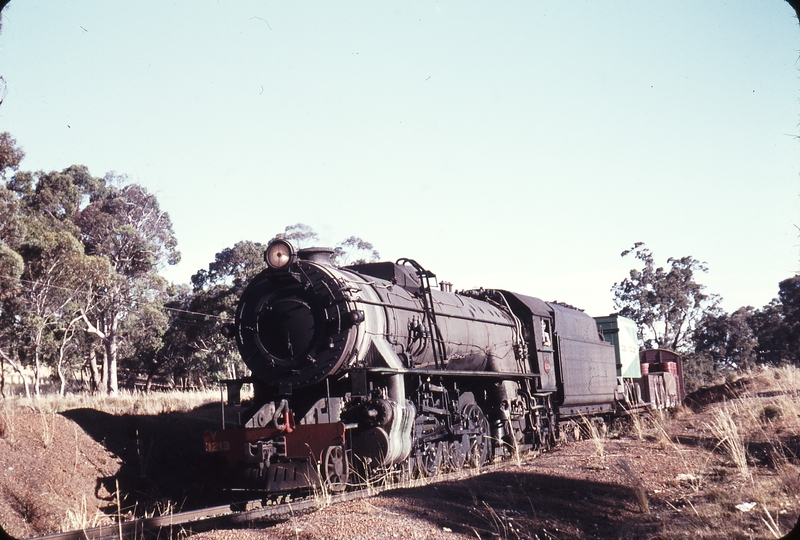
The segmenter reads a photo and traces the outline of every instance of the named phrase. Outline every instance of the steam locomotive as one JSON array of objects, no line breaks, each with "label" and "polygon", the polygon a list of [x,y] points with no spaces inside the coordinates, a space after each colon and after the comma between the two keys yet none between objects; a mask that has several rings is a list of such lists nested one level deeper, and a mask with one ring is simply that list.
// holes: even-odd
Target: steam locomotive
[{"label": "steam locomotive", "polygon": [[616,315],[594,319],[577,308],[508,291],[481,289],[453,292],[447,282],[436,283],[436,276],[412,259],[337,267],[330,263],[332,250],[315,247],[296,251],[287,240],[271,241],[265,252],[266,269],[250,281],[239,301],[234,324],[227,328],[252,376],[226,381],[229,405],[240,405],[242,385],[252,384],[253,397],[247,409],[241,408],[239,426],[204,433],[206,451],[224,454],[229,466],[241,474],[235,484],[249,491],[276,493],[319,487],[338,492],[374,471],[424,476],[476,466],[524,451],[546,449],[565,437],[576,437],[588,421],[602,429],[605,419],[637,409],[671,407],[683,398],[681,358],[668,351],[643,351],[640,356],[634,322]]}]

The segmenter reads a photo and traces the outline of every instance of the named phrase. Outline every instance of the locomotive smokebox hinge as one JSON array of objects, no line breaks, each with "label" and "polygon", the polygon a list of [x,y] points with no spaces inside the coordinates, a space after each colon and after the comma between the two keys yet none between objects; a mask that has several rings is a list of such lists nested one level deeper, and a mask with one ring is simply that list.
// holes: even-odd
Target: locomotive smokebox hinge
[{"label": "locomotive smokebox hinge", "polygon": [[348,322],[353,326],[357,326],[364,322],[365,318],[365,314],[363,310],[354,310],[348,313]]}]

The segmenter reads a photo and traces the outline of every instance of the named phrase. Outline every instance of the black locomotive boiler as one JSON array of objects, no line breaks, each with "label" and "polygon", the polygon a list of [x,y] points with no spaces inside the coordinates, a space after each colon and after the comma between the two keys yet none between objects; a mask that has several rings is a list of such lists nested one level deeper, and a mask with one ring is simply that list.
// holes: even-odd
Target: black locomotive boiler
[{"label": "black locomotive boiler", "polygon": [[228,328],[253,376],[227,382],[229,403],[237,404],[241,386],[251,382],[254,396],[238,427],[205,432],[206,451],[224,453],[230,467],[244,475],[235,484],[248,491],[279,492],[322,486],[337,492],[374,471],[383,471],[426,476],[485,464],[493,459],[551,446],[565,434],[574,434],[586,418],[600,419],[637,408],[672,405],[681,383],[669,362],[650,362],[644,376],[640,367],[638,346],[630,344],[630,321],[614,316],[595,320],[578,309],[503,290],[450,291],[447,282],[434,289],[435,276],[411,259],[338,267],[330,264],[331,249],[311,248],[296,252],[290,243],[276,239],[264,251],[268,267],[248,284],[239,302],[233,327]]}]

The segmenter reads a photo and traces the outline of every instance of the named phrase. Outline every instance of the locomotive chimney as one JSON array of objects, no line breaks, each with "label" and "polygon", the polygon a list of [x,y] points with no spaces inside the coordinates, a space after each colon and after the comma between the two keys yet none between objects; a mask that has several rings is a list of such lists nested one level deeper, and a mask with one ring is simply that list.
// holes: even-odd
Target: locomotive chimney
[{"label": "locomotive chimney", "polygon": [[299,259],[322,264],[331,264],[331,257],[334,252],[332,248],[318,247],[302,248],[298,251],[297,255]]}]

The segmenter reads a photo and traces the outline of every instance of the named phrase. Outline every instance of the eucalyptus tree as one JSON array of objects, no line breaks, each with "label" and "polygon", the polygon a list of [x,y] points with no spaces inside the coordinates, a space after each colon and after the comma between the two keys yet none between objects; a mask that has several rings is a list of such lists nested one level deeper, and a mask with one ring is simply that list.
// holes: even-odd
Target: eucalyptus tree
[{"label": "eucalyptus tree", "polygon": [[[89,360],[93,381],[100,383],[99,390],[118,390],[117,369],[120,347],[129,355],[143,355],[144,343],[156,344],[166,327],[166,315],[154,316],[162,307],[166,285],[157,272],[164,264],[178,263],[180,256],[168,214],[160,209],[157,199],[144,188],[112,173],[100,178],[92,176],[86,167],[78,165],[59,171],[30,173],[17,171],[23,154],[9,134],[0,133],[0,217],[0,359],[13,363],[20,372],[27,363],[34,371],[34,391],[39,392],[39,380],[44,362],[48,363],[58,372],[63,392],[70,363],[85,356]],[[103,369],[97,365],[97,357],[103,358]]]},{"label": "eucalyptus tree", "polygon": [[[84,254],[83,245],[68,231],[52,231],[31,223],[25,244],[20,249],[25,262],[23,294],[25,310],[17,313],[26,332],[30,359],[33,369],[35,394],[39,396],[43,362],[42,355],[47,352],[53,358],[54,331],[62,331],[60,348],[62,352],[68,340],[74,333],[74,327],[80,319],[80,310],[86,303],[87,284],[96,265],[94,260]],[[63,364],[56,364],[60,369]],[[62,376],[62,392],[64,381]]]},{"label": "eucalyptus tree", "polygon": [[82,312],[82,318],[88,331],[99,339],[103,346],[104,374],[104,389],[116,394],[118,387],[119,348],[133,336],[123,323],[150,304],[163,301],[167,283],[157,275],[164,264],[175,264],[181,260],[169,215],[160,208],[157,198],[138,184],[125,184],[126,179],[109,173],[101,182],[92,184],[93,192],[89,204],[80,211],[75,221],[80,229],[80,236],[87,254],[105,258],[110,266],[110,274],[104,288],[98,292],[100,300]]},{"label": "eucalyptus tree", "polygon": [[639,339],[646,347],[659,347],[684,352],[690,348],[692,335],[701,318],[707,313],[714,314],[719,312],[720,296],[705,293],[705,286],[695,280],[695,274],[707,272],[707,265],[690,256],[668,259],[669,268],[657,267],[651,252],[643,243],[636,243],[632,248],[622,253],[623,258],[631,253],[642,263],[642,267],[631,269],[627,278],[613,285],[614,303],[620,314],[635,320],[639,328]]},{"label": "eucalyptus tree", "polygon": [[272,239],[281,239],[291,241],[297,248],[305,247],[308,242],[312,240],[319,240],[318,234],[308,225],[301,223],[297,223],[285,227],[284,232],[276,234]]},{"label": "eucalyptus tree", "polygon": [[236,294],[241,293],[249,280],[265,268],[264,253],[266,246],[258,242],[248,241],[239,241],[231,248],[226,248],[215,254],[214,261],[208,264],[208,269],[201,269],[191,277],[191,282],[195,292],[206,291],[218,286],[222,286],[230,290],[230,294]]},{"label": "eucalyptus tree", "polygon": [[225,325],[232,322],[240,296],[250,279],[265,268],[264,255],[265,246],[257,242],[242,241],[218,252],[206,269],[201,269],[191,277],[192,290],[178,288],[174,290],[171,300],[167,305],[170,316],[170,328],[164,340],[165,346],[158,358],[157,373],[170,376],[176,381],[190,380],[198,384],[206,384],[214,379],[233,378],[241,374],[245,368],[236,351],[234,343],[224,335]]},{"label": "eucalyptus tree", "polygon": [[23,223],[20,204],[14,193],[7,189],[4,185],[0,185],[0,302],[7,296],[13,295],[18,291],[24,264],[17,250],[25,235],[25,228]]},{"label": "eucalyptus tree", "polygon": [[[5,397],[5,364],[15,361],[16,342],[18,341],[15,326],[15,320],[12,314],[15,310],[8,311],[13,304],[20,289],[20,280],[24,267],[24,262],[16,249],[24,236],[24,226],[22,222],[21,206],[16,194],[0,182],[0,395]],[[0,181],[4,181],[17,170],[24,154],[9,133],[4,132],[0,134]],[[26,385],[26,394],[31,393]]]},{"label": "eucalyptus tree", "polygon": [[[22,257],[17,253],[16,249],[24,237],[25,231],[22,219],[21,205],[16,193],[0,182],[0,302],[4,296],[12,295],[18,290],[19,282],[23,268]],[[15,172],[24,156],[24,152],[16,146],[16,142],[6,131],[0,134],[0,180],[5,180],[7,176]],[[3,345],[0,341],[0,352]]]},{"label": "eucalyptus tree", "polygon": [[753,318],[756,311],[753,307],[742,307],[730,314],[722,312],[714,313],[706,313],[697,326],[692,337],[693,345],[693,355],[710,361],[714,372],[739,370],[752,367],[756,361],[756,355],[758,344],[758,340],[753,328]]},{"label": "eucalyptus tree", "polygon": [[169,328],[169,315],[164,306],[169,297],[164,293],[165,287],[161,276],[152,276],[158,282],[150,285],[150,297],[147,302],[140,302],[139,308],[133,312],[121,323],[119,334],[125,338],[120,340],[118,352],[120,372],[127,376],[131,385],[136,382],[141,382],[141,374],[149,374],[157,360],[159,354],[165,346],[164,337]]},{"label": "eucalyptus tree", "polygon": [[[237,352],[233,341],[225,335],[228,325],[233,322],[239,298],[251,279],[267,267],[264,258],[265,244],[251,241],[242,241],[217,253],[206,269],[200,270],[191,277],[192,291],[185,288],[174,288],[171,299],[166,305],[170,315],[170,327],[163,339],[164,347],[159,353],[150,373],[151,378],[159,374],[172,377],[175,381],[190,380],[197,384],[205,384],[215,379],[233,378],[242,374],[246,369]],[[377,260],[379,254],[372,244],[352,235],[338,244],[334,249],[332,264],[342,264]],[[309,225],[298,223],[286,227],[272,238],[290,240],[298,249],[320,239],[318,235]]]},{"label": "eucalyptus tree", "polygon": [[779,283],[779,291],[778,296],[781,306],[785,339],[786,360],[795,364],[800,364],[800,273],[790,278],[784,280]]},{"label": "eucalyptus tree", "polygon": [[10,240],[20,266],[13,296],[6,294],[1,309],[7,339],[9,329],[14,335],[5,342],[3,357],[21,376],[29,393],[23,367],[32,369],[34,394],[39,395],[45,365],[53,366],[60,375],[62,393],[66,383],[64,369],[67,349],[75,335],[81,307],[91,302],[91,288],[105,268],[104,262],[87,255],[77,236],[79,231],[73,221],[85,196],[80,186],[87,171],[80,167],[73,167],[60,172],[16,173],[7,183],[2,194],[4,213],[14,215],[13,226],[7,224],[2,230],[3,240]]},{"label": "eucalyptus tree", "polygon": [[753,314],[750,322],[758,342],[757,349],[758,362],[776,365],[784,363],[800,364],[800,273],[779,283],[778,297]]},{"label": "eucalyptus tree", "polygon": [[371,243],[356,236],[351,236],[335,245],[332,261],[335,264],[343,266],[349,264],[361,264],[369,262],[377,262],[380,258],[380,254]]},{"label": "eucalyptus tree", "polygon": [[4,178],[9,173],[18,170],[20,164],[25,154],[18,146],[16,141],[7,131],[0,133],[0,177]]}]

